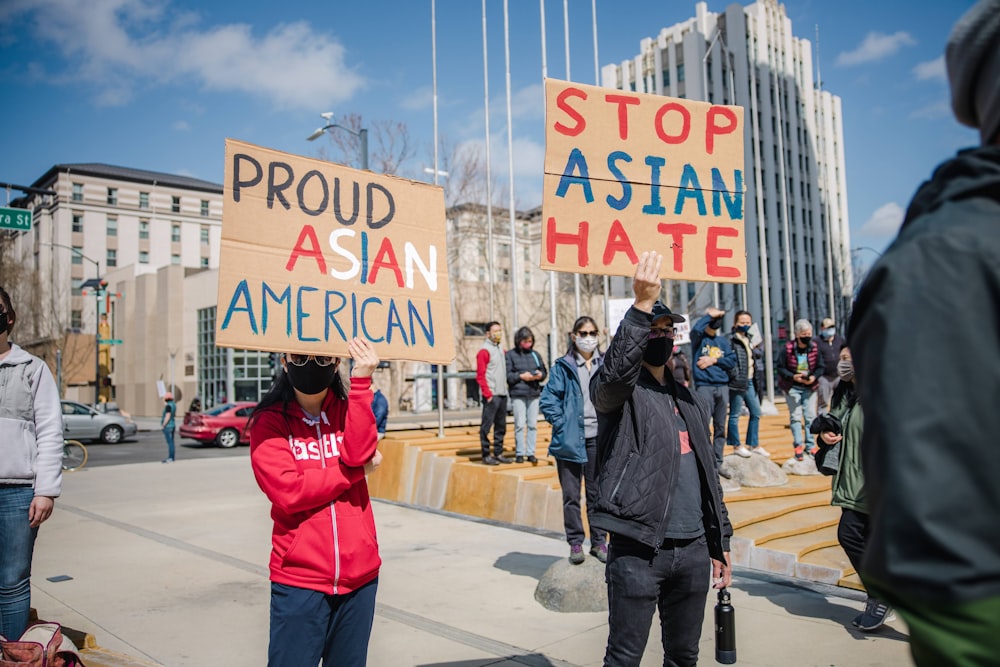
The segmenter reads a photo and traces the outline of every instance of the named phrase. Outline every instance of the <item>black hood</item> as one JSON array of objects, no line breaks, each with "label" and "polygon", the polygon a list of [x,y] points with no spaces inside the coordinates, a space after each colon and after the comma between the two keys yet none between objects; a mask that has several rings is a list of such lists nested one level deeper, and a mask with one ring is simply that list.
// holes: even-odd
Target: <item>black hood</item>
[{"label": "black hood", "polygon": [[961,151],[955,158],[943,163],[936,169],[931,178],[919,187],[907,211],[903,224],[903,230],[913,220],[925,214],[932,212],[946,202],[979,197],[984,197],[1000,201],[1000,147],[987,146]]}]

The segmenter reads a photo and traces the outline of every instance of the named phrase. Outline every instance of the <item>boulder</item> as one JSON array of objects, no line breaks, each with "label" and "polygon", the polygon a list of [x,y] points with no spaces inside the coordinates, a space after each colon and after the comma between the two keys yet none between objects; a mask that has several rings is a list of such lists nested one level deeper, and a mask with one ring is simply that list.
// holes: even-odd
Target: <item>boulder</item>
[{"label": "boulder", "polygon": [[753,455],[748,458],[744,458],[736,455],[730,455],[725,457],[719,471],[720,475],[742,486],[751,487],[767,487],[780,486],[787,483],[787,476],[778,465],[765,456]]},{"label": "boulder", "polygon": [[724,493],[734,492],[738,491],[742,488],[739,483],[732,479],[726,478],[720,474],[720,479],[721,487]]},{"label": "boulder", "polygon": [[559,612],[599,612],[608,610],[607,587],[605,580],[605,564],[588,554],[583,564],[573,565],[565,557],[552,564],[540,579],[535,591],[535,599],[547,609]]},{"label": "boulder", "polygon": [[782,466],[782,470],[789,474],[802,476],[817,475],[821,474],[818,470],[813,459],[807,455],[802,461],[797,461],[794,457],[787,460]]}]

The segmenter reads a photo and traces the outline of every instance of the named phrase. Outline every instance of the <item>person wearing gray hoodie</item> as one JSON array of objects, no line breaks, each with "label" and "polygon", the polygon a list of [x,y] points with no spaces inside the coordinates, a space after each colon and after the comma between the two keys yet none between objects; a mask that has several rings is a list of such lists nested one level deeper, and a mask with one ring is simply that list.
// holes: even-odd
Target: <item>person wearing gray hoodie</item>
[{"label": "person wearing gray hoodie", "polygon": [[61,492],[63,429],[59,392],[50,370],[44,362],[8,340],[17,319],[9,294],[0,287],[0,551],[3,555],[0,561],[0,634],[10,639],[19,638],[28,624],[30,608],[30,573],[34,542],[40,525],[51,516],[55,499]]}]

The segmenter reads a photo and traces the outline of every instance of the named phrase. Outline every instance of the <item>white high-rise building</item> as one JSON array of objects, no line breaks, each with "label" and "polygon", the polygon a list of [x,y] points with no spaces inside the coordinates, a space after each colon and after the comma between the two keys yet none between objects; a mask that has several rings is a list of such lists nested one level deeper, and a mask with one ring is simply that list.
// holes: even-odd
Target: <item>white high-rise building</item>
[{"label": "white high-rise building", "polygon": [[[805,318],[817,328],[822,317],[833,316],[843,330],[854,285],[851,271],[841,99],[816,85],[811,41],[795,37],[783,5],[774,0],[762,0],[745,7],[734,3],[721,13],[709,12],[705,2],[695,4],[695,16],[641,41],[637,57],[602,69],[603,86],[745,107],[745,228],[748,281],[747,285],[718,285],[719,306],[725,309],[745,308],[760,320],[768,309],[774,346],[788,334],[795,320]],[[715,286],[680,282],[671,285],[670,296],[675,306],[695,314],[715,299]]]}]

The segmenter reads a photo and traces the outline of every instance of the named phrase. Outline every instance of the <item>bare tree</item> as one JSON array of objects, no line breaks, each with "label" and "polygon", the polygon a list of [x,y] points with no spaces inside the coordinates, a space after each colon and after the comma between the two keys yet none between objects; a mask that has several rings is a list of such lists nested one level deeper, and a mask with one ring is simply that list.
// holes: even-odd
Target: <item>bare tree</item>
[{"label": "bare tree", "polygon": [[389,120],[375,120],[366,128],[364,119],[359,113],[349,113],[335,118],[335,122],[347,130],[330,129],[327,134],[335,152],[334,158],[343,164],[357,168],[361,167],[362,161],[361,130],[367,128],[369,136],[368,155],[369,168],[374,172],[392,175],[398,175],[407,161],[414,156],[415,152],[409,133],[408,126],[405,122]]}]

